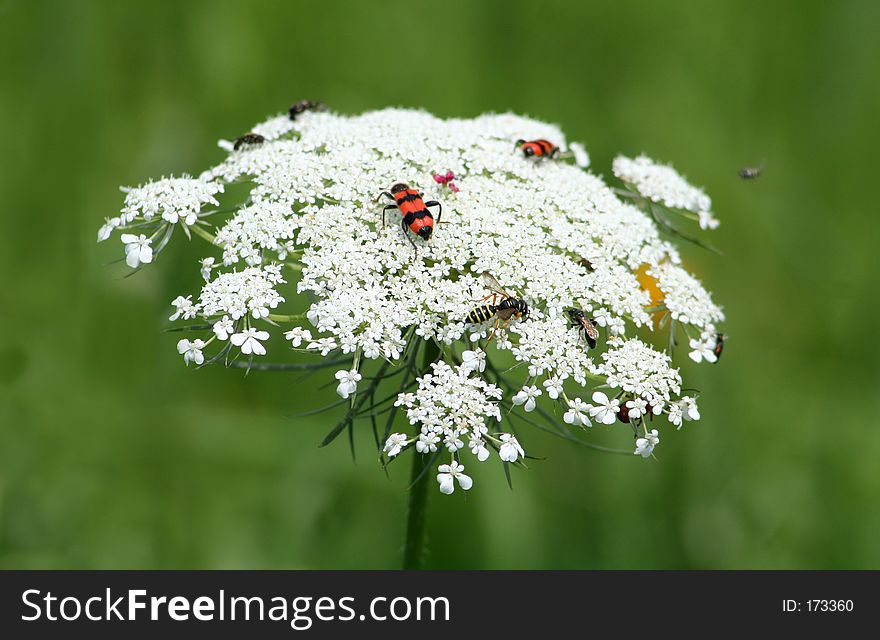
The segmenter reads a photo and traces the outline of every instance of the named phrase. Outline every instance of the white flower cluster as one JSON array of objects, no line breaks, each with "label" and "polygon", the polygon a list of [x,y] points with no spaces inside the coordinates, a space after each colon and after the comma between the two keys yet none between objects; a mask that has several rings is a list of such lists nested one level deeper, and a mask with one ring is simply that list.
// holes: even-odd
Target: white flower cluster
[{"label": "white flower cluster", "polygon": [[[374,359],[399,361],[413,343],[429,339],[441,345],[445,359],[419,381],[419,391],[400,400],[419,435],[393,434],[384,450],[391,457],[411,443],[422,454],[445,447],[454,457],[438,479],[444,492],[451,492],[454,478],[466,489],[457,452],[466,445],[483,461],[493,445],[509,463],[523,456],[514,436],[488,434],[485,418],[499,419],[500,388],[486,381],[492,350],[508,351],[525,366],[513,403],[528,411],[547,400],[563,403],[566,423],[587,426],[591,418],[605,425],[633,402],[632,420],[643,423],[648,403],[655,412],[679,407],[681,380],[669,357],[628,334],[638,328],[653,329],[652,299],[639,276],[640,270],[655,277],[669,313],[686,332],[691,325],[705,341],[724,315],[698,281],[684,270],[676,248],[661,237],[655,220],[588,171],[589,157],[581,145],[569,145],[557,127],[510,114],[443,120],[421,111],[388,109],[351,117],[320,111],[274,117],[250,129],[266,140],[234,149],[232,143],[220,143],[229,156],[197,178],[163,179],[129,191],[120,217],[102,227],[99,238],[160,218],[165,226],[178,222],[222,249],[222,261],[210,255],[199,263],[206,282],[197,298],[178,296],[172,320],[202,317],[214,323],[211,339],[178,344],[185,361],[200,364],[212,340],[228,340],[248,357],[265,353],[262,343],[276,327],[307,319],[311,326],[282,326],[291,345],[322,354],[354,354],[352,367],[337,372],[339,396],[355,398],[362,365]],[[614,160],[614,173],[649,199],[711,217],[709,198],[670,169],[643,158]],[[427,242],[403,226],[398,209],[381,210],[390,200],[376,197],[401,181],[442,205],[442,219]],[[481,273],[490,272],[511,297],[521,298],[530,307],[529,317],[498,324],[496,317],[476,326],[465,321],[469,312],[490,294]],[[250,183],[248,199],[213,229],[204,210],[230,182]],[[524,157],[514,141],[544,138],[571,152],[575,160]],[[164,226],[148,237],[126,234],[126,253],[132,266],[154,260],[152,244]],[[308,310],[277,316],[287,280],[310,299]],[[565,309],[579,308],[602,332],[597,349],[588,349],[582,327],[574,326]],[[614,391],[589,405],[571,392],[602,382]],[[454,173],[457,192],[433,180],[433,175]],[[491,344],[473,346],[492,333]],[[646,427],[642,438],[656,445]],[[265,332],[251,325],[266,322]]]},{"label": "white flower cluster", "polygon": [[227,315],[236,321],[250,313],[254,319],[268,318],[271,309],[275,309],[284,299],[274,287],[285,282],[281,274],[281,265],[271,264],[262,268],[250,267],[243,270],[222,273],[214,280],[205,284],[199,297],[199,301],[193,309],[196,313],[208,319]]},{"label": "white flower cluster", "polygon": [[133,220],[139,216],[148,221],[157,215],[173,224],[180,222],[190,226],[195,224],[198,214],[206,204],[218,205],[215,195],[224,191],[224,185],[218,182],[209,182],[185,177],[180,178],[166,178],[128,190],[122,212],[123,219]]},{"label": "white flower cluster", "polygon": [[419,428],[419,436],[411,441],[402,433],[391,434],[383,450],[392,458],[414,441],[417,452],[423,454],[436,452],[442,447],[453,457],[449,464],[440,465],[438,479],[441,492],[448,494],[455,488],[451,478],[456,478],[463,489],[468,490],[472,484],[470,477],[462,474],[463,468],[458,459],[458,452],[467,446],[478,461],[485,462],[490,456],[490,447],[495,448],[503,461],[513,463],[525,457],[524,451],[514,435],[507,433],[490,433],[486,418],[501,422],[501,415],[498,403],[503,394],[498,387],[472,375],[474,367],[466,362],[454,368],[442,361],[432,364],[432,372],[417,379],[419,387],[415,393],[400,393],[395,405],[405,407],[409,423]]},{"label": "white flower cluster", "polygon": [[252,267],[263,263],[263,252],[270,252],[282,260],[286,259],[288,253],[294,249],[293,237],[298,226],[298,218],[291,215],[290,206],[279,203],[268,202],[241,208],[234,218],[230,219],[217,233],[214,242],[223,249],[223,263],[228,266],[243,260]]},{"label": "white flower cluster", "polygon": [[665,353],[659,352],[637,338],[622,342],[618,342],[602,355],[603,362],[594,369],[597,374],[605,376],[606,383],[613,388],[617,388],[644,400],[657,411],[663,409],[681,389],[681,379],[677,369],[672,368],[671,358]]},{"label": "white flower cluster", "polygon": [[673,209],[682,209],[698,215],[701,229],[716,229],[720,223],[711,213],[711,198],[701,189],[692,185],[671,167],[657,163],[642,154],[634,159],[623,156],[619,156],[614,159],[612,168],[615,176],[636,188],[639,194]]},{"label": "white flower cluster", "polygon": [[108,219],[98,232],[98,241],[107,240],[114,229],[127,226],[136,221],[150,222],[157,216],[171,224],[194,225],[203,207],[208,204],[216,206],[220,203],[214,196],[224,191],[224,186],[221,182],[196,179],[184,176],[180,178],[165,178],[145,184],[135,188],[122,188],[126,194],[125,201],[120,216]]},{"label": "white flower cluster", "polygon": [[647,273],[656,279],[658,288],[664,293],[664,303],[674,320],[704,330],[712,332],[717,322],[723,321],[724,317],[723,311],[713,302],[710,295],[702,286],[700,282],[680,266],[664,263],[650,268]]}]

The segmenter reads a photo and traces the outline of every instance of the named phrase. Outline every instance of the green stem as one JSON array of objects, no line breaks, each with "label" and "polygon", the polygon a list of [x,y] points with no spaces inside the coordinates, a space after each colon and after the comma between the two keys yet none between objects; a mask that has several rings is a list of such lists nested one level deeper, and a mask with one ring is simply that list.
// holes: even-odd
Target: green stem
[{"label": "green stem", "polygon": [[276,322],[281,322],[285,323],[290,322],[296,322],[307,318],[307,313],[303,312],[304,313],[287,315],[281,314],[271,314],[271,313],[267,316],[269,320]]},{"label": "green stem", "polygon": [[[426,517],[429,479],[431,475],[426,468],[430,461],[429,456],[423,455],[413,450],[408,505],[406,534],[403,569],[420,569],[424,568],[426,545]],[[432,340],[426,341],[421,372],[425,373],[441,354],[437,344]]]},{"label": "green stem", "polygon": [[212,244],[216,243],[215,242],[215,236],[208,231],[202,227],[198,225],[194,225],[189,227],[190,231]]}]

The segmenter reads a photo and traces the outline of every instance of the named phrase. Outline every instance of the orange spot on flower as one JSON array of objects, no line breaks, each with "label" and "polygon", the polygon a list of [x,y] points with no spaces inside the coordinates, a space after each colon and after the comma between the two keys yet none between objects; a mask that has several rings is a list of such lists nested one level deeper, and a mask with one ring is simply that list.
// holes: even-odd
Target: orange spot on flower
[{"label": "orange spot on flower", "polygon": [[[647,291],[650,295],[650,307],[656,307],[663,303],[665,298],[664,293],[660,290],[657,279],[648,273],[650,266],[642,263],[636,272],[636,276],[643,290]],[[656,312],[654,315],[655,322],[665,312]]]}]

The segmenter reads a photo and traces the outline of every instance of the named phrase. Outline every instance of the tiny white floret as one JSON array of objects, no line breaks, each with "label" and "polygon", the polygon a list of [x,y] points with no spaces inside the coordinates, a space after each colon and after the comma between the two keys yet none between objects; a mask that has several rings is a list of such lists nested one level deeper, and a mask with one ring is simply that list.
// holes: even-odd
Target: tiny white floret
[{"label": "tiny white floret", "polygon": [[191,362],[201,366],[204,362],[203,349],[205,345],[204,341],[200,339],[196,339],[192,341],[187,339],[183,339],[177,342],[177,349],[179,354],[183,355],[186,366]]},{"label": "tiny white floret", "polygon": [[137,268],[142,264],[146,264],[152,262],[153,258],[153,251],[151,245],[151,240],[143,234],[138,235],[130,234],[123,234],[119,237],[125,245],[126,262],[129,267],[133,268]]},{"label": "tiny white floret", "polygon": [[473,482],[471,477],[463,473],[465,467],[454,460],[449,464],[443,464],[438,466],[437,480],[439,484],[440,492],[447,495],[452,494],[454,490],[454,484],[453,480],[457,481],[463,490],[467,491],[472,487]]},{"label": "tiny white floret", "polygon": [[536,398],[540,396],[543,392],[535,386],[527,386],[522,388],[519,392],[512,397],[512,402],[516,405],[523,405],[524,410],[527,412],[533,411],[536,407]]},{"label": "tiny white floret", "polygon": [[387,440],[384,446],[383,451],[390,457],[394,457],[399,454],[403,447],[405,447],[409,442],[405,433],[392,433]]},{"label": "tiny white floret", "polygon": [[232,344],[241,348],[242,353],[246,355],[265,355],[266,351],[265,347],[260,342],[269,339],[270,335],[267,331],[261,331],[251,327],[239,333],[231,335],[231,340]]},{"label": "tiny white floret", "polygon": [[636,448],[633,455],[640,455],[644,458],[648,458],[652,453],[656,446],[660,441],[657,430],[654,429],[646,433],[644,437],[641,437],[636,440]]},{"label": "tiny white floret", "polygon": [[513,463],[519,458],[524,458],[525,454],[523,449],[519,443],[516,437],[511,434],[505,433],[501,433],[500,438],[502,443],[499,449],[499,455],[501,459],[507,462]]},{"label": "tiny white floret", "polygon": [[340,370],[335,373],[335,378],[340,381],[336,390],[338,395],[344,399],[348,399],[350,395],[356,392],[357,388],[357,384],[362,378],[361,374],[355,369],[349,370]]}]

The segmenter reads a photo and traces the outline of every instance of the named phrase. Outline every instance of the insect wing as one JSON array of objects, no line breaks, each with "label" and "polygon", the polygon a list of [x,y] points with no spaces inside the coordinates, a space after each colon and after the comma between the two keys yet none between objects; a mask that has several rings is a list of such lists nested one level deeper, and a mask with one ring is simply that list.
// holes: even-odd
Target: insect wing
[{"label": "insect wing", "polygon": [[595,324],[590,320],[586,318],[582,318],[582,323],[590,348],[595,348],[599,337],[599,331]]},{"label": "insect wing", "polygon": [[743,167],[738,173],[739,177],[744,180],[749,180],[757,178],[761,176],[764,170],[766,162],[762,160],[761,165]]},{"label": "insect wing", "polygon": [[584,267],[588,272],[592,272],[596,269],[591,260],[585,258],[581,258],[578,262],[579,265]]},{"label": "insect wing", "polygon": [[487,288],[497,294],[508,298],[511,297],[501,286],[495,278],[488,271],[484,271],[481,276],[484,283]]}]

